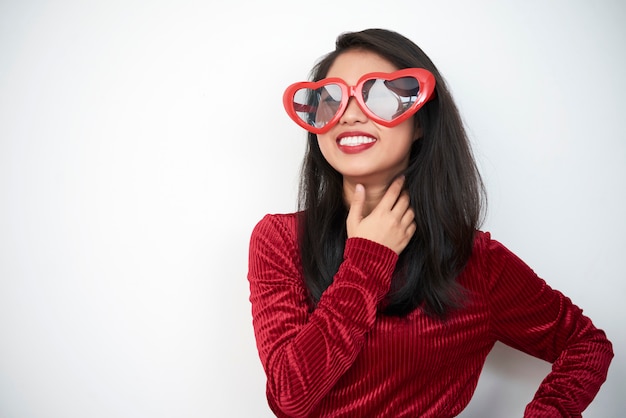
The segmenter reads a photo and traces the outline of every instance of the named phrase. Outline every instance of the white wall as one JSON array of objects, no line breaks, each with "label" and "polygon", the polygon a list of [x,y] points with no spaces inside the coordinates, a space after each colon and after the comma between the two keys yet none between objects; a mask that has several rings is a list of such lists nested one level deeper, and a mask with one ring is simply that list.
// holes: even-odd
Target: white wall
[{"label": "white wall", "polygon": [[[265,213],[293,211],[304,135],[282,112],[281,97],[284,86],[305,77],[316,59],[332,48],[337,33],[377,26],[394,29],[412,38],[429,54],[446,77],[463,112],[490,194],[490,212],[485,228],[524,259],[553,286],[571,296],[612,339],[616,353],[609,378],[585,417],[614,417],[626,408],[620,385],[626,378],[626,362],[621,354],[626,347],[623,258],[626,253],[626,130],[625,126],[626,6],[618,0],[494,2],[488,1],[336,1],[300,2],[119,0],[98,2],[13,0],[0,3],[0,416],[7,418],[140,417],[268,417],[262,373],[252,333],[246,276],[248,237],[253,226]],[[490,357],[475,397],[462,417],[519,416],[549,366],[499,346]]]}]

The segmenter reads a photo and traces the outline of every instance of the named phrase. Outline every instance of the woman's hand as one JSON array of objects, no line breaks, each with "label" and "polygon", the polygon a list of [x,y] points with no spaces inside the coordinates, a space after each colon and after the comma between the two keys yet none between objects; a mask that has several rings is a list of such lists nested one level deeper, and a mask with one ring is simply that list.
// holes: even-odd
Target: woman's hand
[{"label": "woman's hand", "polygon": [[402,191],[404,177],[400,177],[392,183],[379,203],[368,216],[364,217],[363,212],[365,201],[365,189],[360,183],[356,186],[347,219],[347,232],[348,238],[355,237],[365,238],[385,246],[400,254],[406,246],[415,232],[414,212],[410,205],[408,193]]}]

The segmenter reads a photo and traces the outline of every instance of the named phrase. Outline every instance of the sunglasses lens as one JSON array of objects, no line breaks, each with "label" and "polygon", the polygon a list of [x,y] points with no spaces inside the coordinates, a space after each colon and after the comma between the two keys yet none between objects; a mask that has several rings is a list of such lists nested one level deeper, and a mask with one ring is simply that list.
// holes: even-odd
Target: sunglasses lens
[{"label": "sunglasses lens", "polygon": [[338,113],[341,103],[342,90],[338,84],[327,84],[317,89],[303,88],[296,91],[293,98],[293,107],[298,117],[307,124],[316,128],[322,128]]},{"label": "sunglasses lens", "polygon": [[367,81],[363,87],[363,98],[369,110],[378,117],[385,120],[390,121],[398,117],[411,108],[416,101],[419,93],[419,81],[413,77],[402,77],[394,80],[372,79]]}]

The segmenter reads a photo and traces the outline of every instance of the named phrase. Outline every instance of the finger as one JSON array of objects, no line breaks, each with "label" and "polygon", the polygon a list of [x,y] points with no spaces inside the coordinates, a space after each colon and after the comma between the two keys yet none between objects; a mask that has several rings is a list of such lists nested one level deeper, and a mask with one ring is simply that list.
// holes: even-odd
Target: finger
[{"label": "finger", "polygon": [[347,223],[359,223],[363,218],[363,211],[365,200],[365,190],[363,185],[357,184],[354,191],[347,219]]},{"label": "finger", "polygon": [[401,222],[402,225],[408,225],[410,226],[411,224],[415,225],[415,217],[414,212],[412,208],[408,208],[402,217]]},{"label": "finger", "polygon": [[383,209],[390,210],[393,208],[401,193],[404,182],[404,176],[400,176],[394,180],[389,187],[386,192],[378,206]]},{"label": "finger", "polygon": [[417,229],[417,226],[415,222],[411,222],[407,228],[406,231],[407,237],[410,239],[415,233]]},{"label": "finger", "polygon": [[403,215],[407,210],[410,206],[410,200],[409,196],[407,192],[402,192],[400,196],[397,200],[391,212],[397,215],[395,216],[402,217]]}]

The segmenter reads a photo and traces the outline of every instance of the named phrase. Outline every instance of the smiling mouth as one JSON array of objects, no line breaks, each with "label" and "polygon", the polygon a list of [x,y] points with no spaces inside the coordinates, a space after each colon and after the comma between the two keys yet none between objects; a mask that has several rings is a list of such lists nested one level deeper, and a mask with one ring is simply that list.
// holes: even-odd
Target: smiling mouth
[{"label": "smiling mouth", "polygon": [[356,146],[373,143],[377,140],[371,137],[365,136],[349,136],[338,139],[338,145],[343,146]]}]

